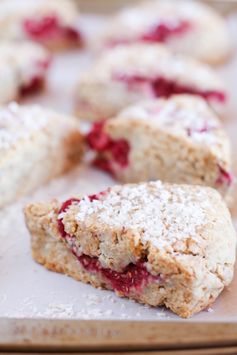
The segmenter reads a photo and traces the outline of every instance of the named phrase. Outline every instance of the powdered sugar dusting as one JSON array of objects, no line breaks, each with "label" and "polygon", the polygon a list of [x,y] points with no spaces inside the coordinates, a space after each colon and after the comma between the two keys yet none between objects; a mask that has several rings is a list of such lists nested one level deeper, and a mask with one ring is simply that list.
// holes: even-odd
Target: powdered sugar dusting
[{"label": "powdered sugar dusting", "polygon": [[147,124],[152,125],[160,129],[165,130],[171,134],[178,136],[184,136],[197,143],[204,143],[208,145],[219,144],[220,138],[216,132],[220,130],[221,126],[218,118],[208,105],[204,99],[187,95],[178,95],[166,100],[164,99],[150,100],[137,104],[126,109],[118,115],[118,119],[135,120],[144,120]]},{"label": "powdered sugar dusting", "polygon": [[99,200],[91,201],[87,198],[82,199],[78,205],[79,212],[76,217],[81,226],[89,227],[95,222],[95,218],[99,222],[107,225],[113,228],[126,228],[138,232],[143,243],[151,242],[155,247],[169,249],[175,241],[191,238],[198,240],[197,228],[206,223],[206,208],[210,206],[206,194],[206,189],[198,188],[192,194],[185,186],[167,186],[158,181],[145,184],[118,186],[110,189],[106,195]]},{"label": "powdered sugar dusting", "polygon": [[51,112],[41,108],[37,105],[27,106],[19,106],[17,103],[13,102],[5,107],[0,108],[0,149],[4,150],[10,148],[20,140],[30,138],[31,134],[42,128],[46,126]]}]

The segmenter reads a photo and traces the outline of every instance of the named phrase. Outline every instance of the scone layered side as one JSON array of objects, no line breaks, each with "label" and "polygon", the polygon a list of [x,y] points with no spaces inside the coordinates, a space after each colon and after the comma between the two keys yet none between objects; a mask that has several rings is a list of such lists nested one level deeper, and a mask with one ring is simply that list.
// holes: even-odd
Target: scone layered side
[{"label": "scone layered side", "polygon": [[[27,225],[32,235],[32,249],[34,258],[48,268],[65,273],[84,282],[88,282],[97,287],[113,288],[113,281],[102,273],[104,269],[119,277],[121,272],[125,272],[127,265],[132,265],[131,273],[133,273],[133,265],[137,266],[142,274],[144,270],[140,260],[146,260],[145,287],[139,288],[130,287],[128,294],[124,288],[115,290],[118,295],[128,297],[153,306],[164,305],[182,317],[188,317],[210,305],[216,298],[225,286],[229,284],[233,274],[235,235],[231,222],[229,213],[217,192],[211,189],[204,188],[209,203],[213,204],[214,208],[207,208],[207,223],[197,231],[199,238],[199,243],[192,237],[169,244],[168,249],[156,246],[149,242],[145,243],[141,239],[139,234],[135,229],[119,228],[112,228],[95,218],[92,224],[86,218],[84,223],[77,223],[78,208],[80,204],[71,205],[63,218],[63,223],[67,234],[73,236],[70,243],[63,241],[60,235],[58,227],[58,215],[61,204],[55,201],[54,205],[40,204],[34,204],[26,207],[25,212]],[[92,269],[84,267],[88,261],[100,262],[101,271],[96,272]],[[187,187],[194,195],[202,188]],[[78,250],[86,256],[85,260],[79,257]],[[149,183],[148,188],[154,189],[154,183]],[[220,208],[216,214],[216,206]],[[124,280],[126,284],[127,273]],[[224,253],[220,252],[224,247]]]}]

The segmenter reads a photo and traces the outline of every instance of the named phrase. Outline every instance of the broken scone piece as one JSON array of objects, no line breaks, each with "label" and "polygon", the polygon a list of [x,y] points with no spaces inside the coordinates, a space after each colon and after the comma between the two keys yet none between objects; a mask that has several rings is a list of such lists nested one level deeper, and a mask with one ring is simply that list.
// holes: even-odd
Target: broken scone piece
[{"label": "broken scone piece", "polygon": [[162,45],[156,44],[133,44],[129,46],[118,46],[114,49],[107,51],[95,62],[91,68],[80,77],[77,88],[76,97],[76,110],[79,117],[83,119],[98,120],[104,119],[112,117],[127,106],[146,99],[151,99],[164,97],[167,98],[176,94],[188,94],[204,98],[216,110],[220,112],[223,110],[227,99],[225,89],[222,82],[215,71],[210,67],[191,58],[171,53],[167,48]]},{"label": "broken scone piece", "polygon": [[32,251],[34,259],[49,269],[63,273],[83,282],[114,291],[118,294],[152,306],[164,305],[182,317],[188,317],[210,306],[221,292],[232,281],[235,258],[236,237],[229,212],[218,192],[214,189],[196,186],[163,184],[159,181],[132,185],[116,186],[95,195],[91,195],[80,199],[74,198],[67,201],[62,204],[58,202],[29,204],[25,209],[26,222],[32,238]]},{"label": "broken scone piece", "polygon": [[89,148],[96,153],[92,158],[93,165],[111,174],[118,180],[124,182],[139,182],[159,179],[165,182],[176,183],[183,183],[209,186],[218,189],[224,197],[233,185],[234,179],[231,173],[232,166],[231,161],[230,143],[228,137],[215,113],[203,99],[189,95],[178,95],[167,99],[156,99],[138,103],[123,110],[113,119],[94,123],[86,138]]},{"label": "broken scone piece", "polygon": [[43,108],[36,105],[21,106],[13,102],[6,106],[0,107],[0,204],[0,208],[9,203],[26,194],[53,178],[68,170],[81,160],[83,149],[83,140],[77,120]]}]

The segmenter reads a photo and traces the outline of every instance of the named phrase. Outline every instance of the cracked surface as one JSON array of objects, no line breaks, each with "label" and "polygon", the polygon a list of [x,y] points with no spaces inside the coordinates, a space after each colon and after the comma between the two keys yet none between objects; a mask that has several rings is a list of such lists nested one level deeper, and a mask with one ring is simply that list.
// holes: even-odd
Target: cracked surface
[{"label": "cracked surface", "polygon": [[[232,278],[235,259],[235,250],[236,238],[229,213],[219,194],[213,189],[192,186],[163,184],[158,182],[143,184],[118,186],[111,188],[100,196],[99,200],[91,200],[86,197],[72,203],[65,212],[58,215],[61,205],[56,201],[50,204],[31,204],[25,208],[26,222],[32,236],[32,249],[35,260],[56,271],[63,272],[84,282],[88,282],[97,287],[111,288],[110,282],[99,272],[86,271],[75,256],[86,255],[93,258],[97,258],[101,266],[121,273],[130,263],[135,264],[141,260],[146,260],[146,267],[151,275],[162,275],[162,282],[151,282],[139,292],[135,289],[129,292],[128,297],[154,306],[165,305],[179,315],[183,317],[188,317],[210,305],[216,298],[225,286],[229,284]],[[62,239],[58,229],[58,218],[61,218],[69,240]],[[119,296],[124,296],[123,292],[118,292]]]}]

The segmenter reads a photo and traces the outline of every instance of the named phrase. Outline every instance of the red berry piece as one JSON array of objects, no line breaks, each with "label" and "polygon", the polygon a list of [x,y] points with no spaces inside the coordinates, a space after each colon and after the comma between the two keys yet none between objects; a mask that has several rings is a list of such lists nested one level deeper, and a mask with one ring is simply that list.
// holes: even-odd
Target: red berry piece
[{"label": "red berry piece", "polygon": [[111,143],[111,139],[110,139],[109,135],[104,132],[104,127],[105,121],[101,121],[93,124],[93,126],[91,130],[88,134],[86,138],[87,142],[91,149],[98,151],[103,151],[108,149]]},{"label": "red berry piece", "polygon": [[170,37],[176,35],[180,35],[188,31],[191,27],[190,23],[186,21],[182,21],[179,23],[174,24],[170,23],[158,23],[160,24],[154,26],[146,33],[141,37],[141,40],[148,42],[164,42]]},{"label": "red berry piece", "polygon": [[[58,215],[59,215],[64,212],[75,202],[80,202],[80,199],[75,198],[71,198],[63,203],[58,213]],[[63,218],[59,218],[58,221],[58,229],[60,234],[62,238],[64,238],[68,235],[67,234],[65,231],[63,221],[62,223]]]},{"label": "red berry piece", "polygon": [[114,161],[120,165],[121,167],[125,167],[127,166],[129,162],[129,157],[128,159],[130,148],[129,143],[124,139],[119,139],[121,140],[114,141],[113,145],[111,146],[110,150],[112,154]]}]

